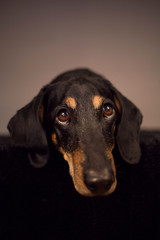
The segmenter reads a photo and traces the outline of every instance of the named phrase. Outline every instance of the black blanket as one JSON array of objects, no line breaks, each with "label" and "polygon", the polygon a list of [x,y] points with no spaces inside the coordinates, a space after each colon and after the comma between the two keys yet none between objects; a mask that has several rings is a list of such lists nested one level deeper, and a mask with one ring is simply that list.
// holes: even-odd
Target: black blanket
[{"label": "black blanket", "polygon": [[45,167],[38,169],[32,167],[29,163],[26,150],[19,148],[15,148],[11,146],[9,137],[0,137],[0,239],[33,240],[50,240],[68,240],[72,239],[79,240],[104,240],[117,240],[121,239],[132,240],[160,239],[160,131],[143,131],[141,134],[141,145],[142,155],[140,163],[136,165],[130,165],[126,163],[120,158],[119,154],[115,152],[118,184],[115,192],[109,196],[103,197],[88,198],[80,195],[75,191],[68,169],[68,165],[57,151],[53,150],[52,157],[49,162]]}]

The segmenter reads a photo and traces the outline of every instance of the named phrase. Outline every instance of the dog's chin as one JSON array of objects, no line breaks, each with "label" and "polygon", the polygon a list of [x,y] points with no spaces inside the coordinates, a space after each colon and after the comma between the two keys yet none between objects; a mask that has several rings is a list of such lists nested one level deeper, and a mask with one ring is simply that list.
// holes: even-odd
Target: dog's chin
[{"label": "dog's chin", "polygon": [[74,183],[74,186],[77,192],[81,195],[85,197],[100,197],[107,196],[111,194],[115,191],[117,185],[117,181],[116,178],[114,182],[111,186],[107,191],[98,191],[95,193],[91,191],[86,187],[82,188],[78,186]]}]

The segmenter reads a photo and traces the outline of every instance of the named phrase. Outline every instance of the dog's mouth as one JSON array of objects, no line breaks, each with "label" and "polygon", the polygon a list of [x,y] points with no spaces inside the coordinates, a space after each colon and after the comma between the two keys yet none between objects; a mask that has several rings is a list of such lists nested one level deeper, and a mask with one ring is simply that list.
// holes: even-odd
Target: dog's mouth
[{"label": "dog's mouth", "polygon": [[86,170],[84,174],[83,164],[85,160],[84,154],[82,149],[78,148],[78,149],[71,153],[69,153],[65,152],[61,147],[59,150],[63,155],[64,159],[68,162],[70,174],[72,178],[74,186],[78,193],[79,193],[84,196],[90,197],[97,196],[106,196],[114,192],[115,189],[117,184],[116,173],[116,171],[113,157],[112,155],[110,156],[111,166],[111,170],[109,170],[105,167],[104,169],[96,171],[92,169],[87,171]]}]

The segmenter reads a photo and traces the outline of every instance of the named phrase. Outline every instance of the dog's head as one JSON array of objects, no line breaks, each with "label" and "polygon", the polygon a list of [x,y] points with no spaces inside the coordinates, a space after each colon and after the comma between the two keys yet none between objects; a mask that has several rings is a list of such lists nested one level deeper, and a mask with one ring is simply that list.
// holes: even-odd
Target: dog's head
[{"label": "dog's head", "polygon": [[139,162],[141,153],[139,145],[139,130],[142,119],[142,115],[135,105],[114,88],[109,81],[91,71],[84,69],[80,69],[68,72],[59,76],[49,84],[45,86],[35,98],[26,106],[17,112],[17,113],[10,121],[8,126],[13,142],[17,146],[24,147],[28,150],[28,154],[31,164],[37,167],[41,167],[45,165],[50,156],[50,140],[63,155],[68,164],[75,188],[81,194],[86,196],[107,195],[113,192],[116,187],[116,169],[114,159],[112,152],[116,144],[123,159],[129,163],[134,164]]}]

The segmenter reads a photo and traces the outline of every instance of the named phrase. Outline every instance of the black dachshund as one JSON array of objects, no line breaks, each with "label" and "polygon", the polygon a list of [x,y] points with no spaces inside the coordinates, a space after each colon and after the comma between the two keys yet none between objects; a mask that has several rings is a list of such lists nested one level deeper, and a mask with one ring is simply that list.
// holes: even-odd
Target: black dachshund
[{"label": "black dachshund", "polygon": [[63,155],[68,164],[75,188],[81,195],[88,196],[108,195],[115,190],[117,183],[115,161],[113,152],[117,147],[123,160],[131,164],[135,164],[139,162],[141,156],[141,152],[139,144],[139,131],[142,120],[142,115],[138,108],[118,91],[110,82],[101,76],[87,69],[77,69],[60,75],[50,83],[42,88],[40,92],[30,103],[20,110],[17,113],[9,122],[8,128],[15,146],[22,147],[27,150],[31,164],[36,167],[41,167],[45,165],[50,158],[51,149],[55,146]]}]

